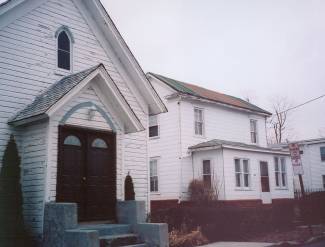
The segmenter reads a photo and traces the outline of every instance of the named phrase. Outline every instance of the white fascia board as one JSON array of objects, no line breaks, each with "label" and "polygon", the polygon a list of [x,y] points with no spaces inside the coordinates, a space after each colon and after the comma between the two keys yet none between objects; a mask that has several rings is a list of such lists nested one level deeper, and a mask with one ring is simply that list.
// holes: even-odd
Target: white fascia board
[{"label": "white fascia board", "polygon": [[[144,112],[151,114],[156,114],[168,111],[166,107],[146,77],[140,66],[133,55],[104,8],[99,0],[73,0],[76,4],[76,5],[84,16],[87,22],[90,26],[104,49],[116,65],[124,80],[143,108]],[[146,106],[140,103],[144,100],[146,104]]]},{"label": "white fascia board", "polygon": [[182,93],[176,93],[178,94],[173,94],[167,99],[171,99],[175,97],[181,97],[182,99],[186,99],[190,101],[200,101],[198,102],[213,104],[222,106],[228,108],[238,111],[241,111],[249,113],[256,115],[264,116],[265,117],[269,117],[269,115],[268,114],[255,111],[239,107],[238,107],[223,103],[214,101],[212,100],[206,99],[199,97]]},{"label": "white fascia board", "polygon": [[7,3],[1,6],[0,9],[0,29],[1,29],[5,27],[14,21],[21,17],[25,15],[42,4],[48,0],[12,0]]}]

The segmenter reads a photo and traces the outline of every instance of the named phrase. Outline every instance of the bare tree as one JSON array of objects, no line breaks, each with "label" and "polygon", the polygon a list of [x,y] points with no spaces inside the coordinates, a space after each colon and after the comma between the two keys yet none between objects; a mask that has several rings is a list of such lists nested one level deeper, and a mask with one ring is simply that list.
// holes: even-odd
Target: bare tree
[{"label": "bare tree", "polygon": [[270,119],[269,123],[271,131],[272,134],[270,139],[272,143],[279,143],[283,142],[288,134],[287,132],[288,126],[288,116],[289,112],[287,111],[291,106],[287,98],[283,97],[277,97],[273,102],[273,114],[271,118]]}]

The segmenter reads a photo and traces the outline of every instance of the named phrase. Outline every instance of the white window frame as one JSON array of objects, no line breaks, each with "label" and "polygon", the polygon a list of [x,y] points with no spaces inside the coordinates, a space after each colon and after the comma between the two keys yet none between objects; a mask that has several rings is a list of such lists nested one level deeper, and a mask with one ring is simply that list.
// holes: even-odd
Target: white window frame
[{"label": "white window frame", "polygon": [[[258,138],[258,121],[255,119],[250,119],[250,139],[251,143],[256,144],[258,144],[259,143]],[[252,130],[252,123],[255,123],[255,130]],[[254,143],[252,135],[254,134],[255,136],[255,140],[256,140]]]},{"label": "white window frame", "polygon": [[[155,139],[160,137],[160,129],[159,116],[157,115],[153,115],[149,116],[148,134],[149,138],[150,139]],[[155,127],[153,126],[157,126],[157,135],[155,136],[150,137],[150,127]],[[151,118],[154,117],[156,118],[156,125],[151,125],[150,122],[150,118]]]},{"label": "white window frame", "polygon": [[[56,31],[55,36],[56,47],[55,54],[55,74],[60,75],[67,75],[73,73],[73,47],[74,39],[71,32],[70,32],[69,28],[65,26],[62,26]],[[58,38],[60,34],[60,33],[65,32],[67,35],[69,39],[70,49],[70,70],[63,69],[58,67]]]},{"label": "white window frame", "polygon": [[[288,182],[287,165],[286,158],[282,156],[275,156],[274,159],[274,165],[275,187],[278,189],[287,189],[288,187]],[[285,184],[283,184],[283,183],[283,176],[284,174]],[[283,163],[284,165],[284,171],[283,168]],[[278,183],[277,185],[277,181],[278,179]],[[283,160],[284,162],[284,163],[282,162]],[[277,159],[277,164],[276,162]],[[278,166],[278,170],[277,168]]]},{"label": "white window frame", "polygon": [[[194,106],[196,107],[193,108],[194,120],[194,135],[198,137],[204,137],[205,135],[205,118],[204,109],[199,107]],[[202,127],[202,134],[197,134],[196,131],[196,123],[201,123]],[[197,121],[196,116],[196,112],[197,110],[202,112],[202,118],[201,122],[199,121]]]},{"label": "white window frame", "polygon": [[[202,167],[201,167],[202,169],[202,180],[204,183],[204,176],[210,176],[211,187],[212,189],[213,183],[213,171],[212,167],[213,167],[212,163],[212,159],[210,158],[209,158],[202,159],[202,163],[201,161]],[[210,173],[204,173],[204,161],[209,161],[210,169]]]},{"label": "white window frame", "polygon": [[[150,193],[155,194],[155,193],[159,193],[159,173],[158,169],[159,165],[159,157],[152,157],[151,159],[150,157],[149,166],[149,174],[150,172],[149,176],[150,182],[149,180]],[[157,190],[152,190],[151,185],[151,178],[154,178],[152,177],[156,177]],[[152,162],[156,162],[156,174],[151,174],[151,169],[152,171],[151,166]]]},{"label": "white window frame", "polygon": [[[241,158],[235,157],[234,160],[234,164],[235,182],[235,187],[236,189],[249,190],[251,189],[251,175],[250,160],[247,158]],[[240,170],[241,171],[236,171],[236,160],[239,160]],[[248,167],[247,165],[248,171],[246,172],[244,172],[244,160],[247,161]],[[245,175],[247,175],[248,179],[248,186],[245,186]],[[239,181],[240,185],[238,187],[237,182],[237,175],[239,175]]]}]

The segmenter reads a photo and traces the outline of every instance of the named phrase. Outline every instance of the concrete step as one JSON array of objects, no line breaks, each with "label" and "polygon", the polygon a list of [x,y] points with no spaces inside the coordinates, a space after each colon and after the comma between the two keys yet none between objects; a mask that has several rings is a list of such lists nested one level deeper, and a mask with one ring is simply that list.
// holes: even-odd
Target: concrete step
[{"label": "concrete step", "polygon": [[132,245],[139,244],[139,240],[138,235],[134,234],[121,234],[117,235],[110,235],[102,236],[99,238],[100,242],[100,247],[115,247]]},{"label": "concrete step", "polygon": [[148,245],[144,243],[140,244],[130,245],[122,246],[125,247],[148,247]]},{"label": "concrete step", "polygon": [[126,234],[131,233],[131,226],[127,224],[80,224],[78,227],[78,229],[83,230],[94,230],[98,231],[99,235],[100,236],[115,235],[122,234]]}]

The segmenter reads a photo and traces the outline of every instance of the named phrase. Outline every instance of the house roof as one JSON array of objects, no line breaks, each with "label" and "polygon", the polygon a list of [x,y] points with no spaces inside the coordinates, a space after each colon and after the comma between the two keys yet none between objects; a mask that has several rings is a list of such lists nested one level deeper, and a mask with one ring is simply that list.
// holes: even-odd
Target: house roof
[{"label": "house roof", "polygon": [[68,92],[94,71],[101,66],[104,65],[100,64],[78,73],[72,74],[63,78],[52,85],[46,90],[35,98],[33,102],[17,113],[13,118],[8,121],[11,123],[25,119],[33,117],[38,116],[45,113]]},{"label": "house roof", "polygon": [[151,75],[156,78],[163,82],[175,90],[180,93],[194,96],[212,101],[244,109],[264,114],[268,115],[272,115],[271,113],[259,107],[239,98],[214,91],[192,84],[183,82],[173,79],[157,74],[149,72],[148,75]]},{"label": "house roof", "polygon": [[223,147],[227,148],[246,149],[264,152],[279,153],[287,154],[287,152],[279,148],[268,148],[255,145],[248,144],[239,142],[228,141],[226,140],[214,139],[209,141],[208,141],[197,144],[189,147],[189,150],[194,151],[204,150],[209,149],[215,149]]},{"label": "house roof", "polygon": [[[318,144],[325,143],[325,138],[323,137],[321,138],[309,139],[301,140],[290,142],[291,143],[297,143],[301,145],[305,145]],[[287,148],[289,144],[290,143],[281,143],[277,144],[273,144],[269,146],[271,147],[282,147]]]}]

